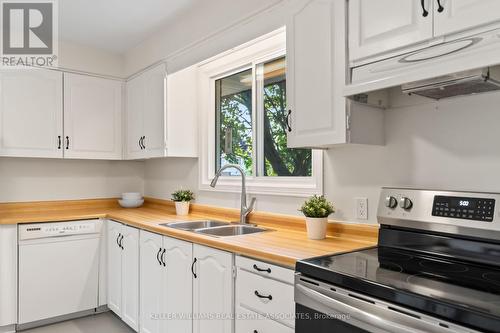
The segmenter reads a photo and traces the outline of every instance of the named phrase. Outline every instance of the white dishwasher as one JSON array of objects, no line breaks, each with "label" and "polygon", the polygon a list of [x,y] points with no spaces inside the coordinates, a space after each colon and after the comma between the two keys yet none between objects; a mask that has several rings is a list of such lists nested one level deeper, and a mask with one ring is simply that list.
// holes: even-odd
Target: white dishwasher
[{"label": "white dishwasher", "polygon": [[99,261],[100,232],[103,222],[99,220],[82,220],[50,223],[24,224],[19,225],[19,282],[18,286],[19,310],[18,324],[22,325],[93,309],[98,307]]}]

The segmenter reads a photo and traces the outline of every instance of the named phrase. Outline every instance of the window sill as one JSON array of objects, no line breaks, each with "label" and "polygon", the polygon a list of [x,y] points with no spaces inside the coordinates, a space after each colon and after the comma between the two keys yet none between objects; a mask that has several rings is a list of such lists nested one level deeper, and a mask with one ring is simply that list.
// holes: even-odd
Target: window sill
[{"label": "window sill", "polygon": [[[292,181],[288,178],[281,177],[278,179],[268,179],[262,180],[247,178],[246,186],[247,190],[247,194],[260,195],[286,196],[297,197],[308,197],[316,194],[320,196],[323,192],[321,180],[319,183],[312,183],[310,179],[296,179]],[[235,177],[235,179],[223,179],[221,176],[215,188],[210,187],[210,181],[201,181],[199,189],[202,191],[216,192],[239,193],[241,192],[241,177]]]}]

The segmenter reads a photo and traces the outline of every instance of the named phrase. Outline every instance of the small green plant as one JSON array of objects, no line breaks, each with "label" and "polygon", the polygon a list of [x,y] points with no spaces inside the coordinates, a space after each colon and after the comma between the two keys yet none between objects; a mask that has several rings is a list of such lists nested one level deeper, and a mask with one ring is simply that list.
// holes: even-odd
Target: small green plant
[{"label": "small green plant", "polygon": [[327,217],[331,214],[335,212],[335,209],[332,203],[326,200],[326,199],[323,195],[319,196],[318,195],[314,195],[304,202],[303,206],[299,209],[306,217],[315,218],[322,218]]},{"label": "small green plant", "polygon": [[180,189],[182,190],[178,190],[172,193],[172,200],[178,202],[186,202],[194,200],[195,197],[193,192],[189,190],[184,190]]}]

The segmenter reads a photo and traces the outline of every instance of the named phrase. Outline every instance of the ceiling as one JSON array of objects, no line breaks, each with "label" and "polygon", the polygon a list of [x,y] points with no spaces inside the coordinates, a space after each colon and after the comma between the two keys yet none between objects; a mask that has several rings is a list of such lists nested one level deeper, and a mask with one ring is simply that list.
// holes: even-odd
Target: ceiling
[{"label": "ceiling", "polygon": [[122,53],[135,46],[162,26],[167,24],[184,11],[188,10],[203,0],[64,0],[59,2],[59,39],[107,50],[116,53]]}]

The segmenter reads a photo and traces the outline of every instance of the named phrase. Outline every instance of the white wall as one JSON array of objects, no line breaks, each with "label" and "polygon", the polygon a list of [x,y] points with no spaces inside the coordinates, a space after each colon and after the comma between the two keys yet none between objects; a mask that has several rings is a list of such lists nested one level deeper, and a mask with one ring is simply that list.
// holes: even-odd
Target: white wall
[{"label": "white wall", "polygon": [[59,44],[59,56],[58,67],[65,69],[77,70],[85,72],[118,77],[124,77],[124,59],[123,55],[116,54],[106,51],[67,41],[61,41]]},{"label": "white wall", "polygon": [[122,161],[61,160],[53,159],[10,158],[0,158],[0,202],[60,200],[95,198],[107,198],[119,196],[122,192],[135,191],[143,192],[144,166],[142,162]]},{"label": "white wall", "polygon": [[[425,99],[417,99],[401,98],[395,89],[392,98],[394,107],[385,111],[386,145],[382,147],[373,146],[343,146],[326,151],[324,161],[324,183],[325,193],[335,204],[339,211],[331,218],[355,222],[353,197],[367,197],[369,201],[369,222],[376,223],[376,211],[380,187],[385,186],[408,186],[428,188],[500,192],[500,132],[497,128],[500,124],[500,93],[495,93],[431,102]],[[182,186],[197,189],[198,161],[193,159],[168,159],[145,162],[145,194],[167,199],[174,189]],[[302,199],[286,197],[257,196],[257,210],[296,214]],[[197,196],[200,203],[215,204],[230,207],[239,207],[239,198],[237,194],[198,192]],[[413,104],[418,101],[418,105],[402,106],[402,104]]]}]

